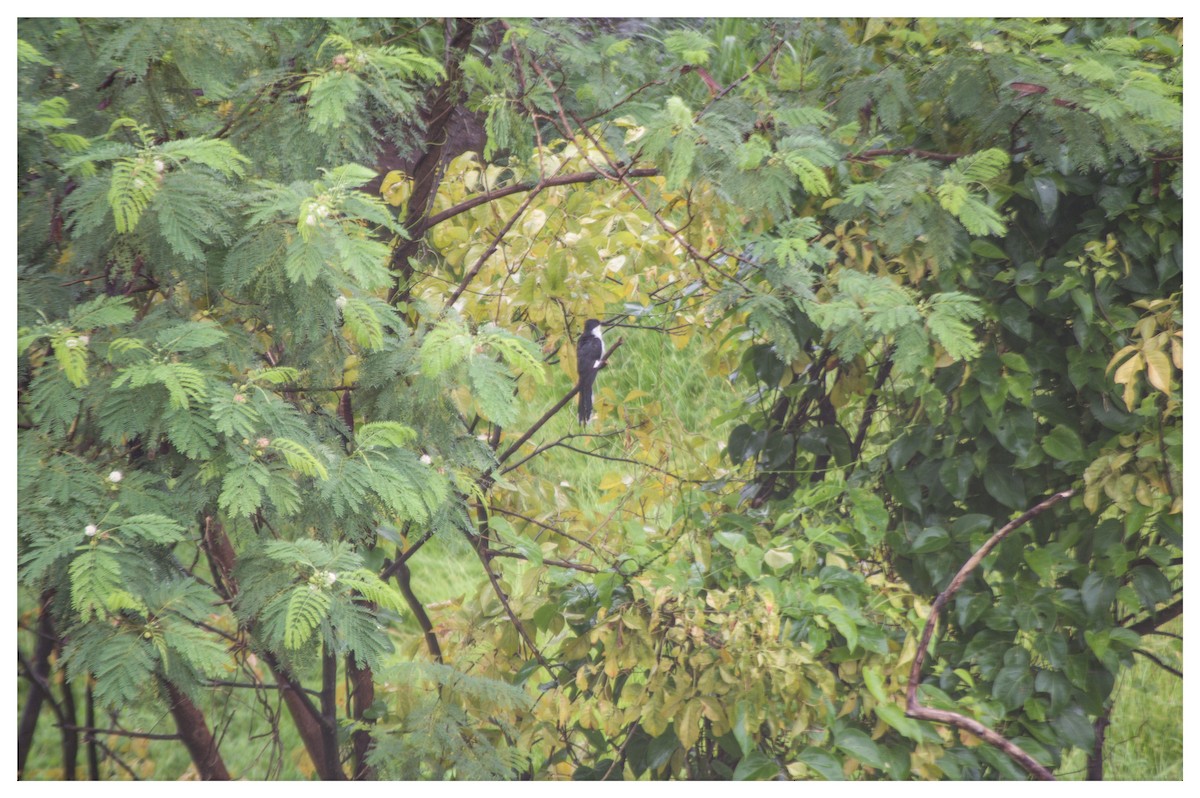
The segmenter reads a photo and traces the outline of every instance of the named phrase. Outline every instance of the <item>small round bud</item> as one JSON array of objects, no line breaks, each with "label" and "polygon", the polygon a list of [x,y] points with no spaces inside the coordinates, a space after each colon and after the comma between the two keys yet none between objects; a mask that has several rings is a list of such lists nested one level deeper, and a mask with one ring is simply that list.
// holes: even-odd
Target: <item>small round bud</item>
[{"label": "small round bud", "polygon": [[86,526],[84,531],[86,536],[91,537],[95,536],[97,534],[98,530],[97,526],[93,524],[90,524]]},{"label": "small round bud", "polygon": [[340,310],[344,309],[348,303],[348,299],[344,296],[338,296],[335,300],[336,307]]},{"label": "small round bud", "polygon": [[236,393],[233,397],[233,402],[240,404],[246,404],[247,400],[244,394],[240,393]]},{"label": "small round bud", "polygon": [[123,479],[123,475],[121,471],[117,470],[113,470],[108,476],[108,480],[113,483],[119,483]]},{"label": "small round bud", "polygon": [[156,173],[161,174],[165,171],[165,163],[160,159],[155,159],[153,163],[154,169]]},{"label": "small round bud", "polygon": [[420,460],[423,464],[428,465],[432,464],[432,458],[427,454],[425,454],[420,457]]},{"label": "small round bud", "polygon": [[325,583],[327,587],[333,585],[337,581],[338,575],[334,572],[328,571],[324,573]]},{"label": "small round bud", "polygon": [[324,205],[319,205],[316,209],[316,213],[319,217],[324,218],[329,217],[330,211],[328,207]]},{"label": "small round bud", "polygon": [[259,437],[256,441],[256,446],[261,449],[265,449],[266,447],[270,445],[270,439],[265,437]]}]

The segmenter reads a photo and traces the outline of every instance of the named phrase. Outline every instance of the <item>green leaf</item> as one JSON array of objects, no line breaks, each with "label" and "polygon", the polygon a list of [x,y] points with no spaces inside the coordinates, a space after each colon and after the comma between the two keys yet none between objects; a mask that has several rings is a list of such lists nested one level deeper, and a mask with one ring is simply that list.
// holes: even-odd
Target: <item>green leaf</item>
[{"label": "green leaf", "polygon": [[768,780],[778,777],[781,771],[779,765],[771,758],[757,750],[753,750],[739,761],[733,773],[733,780],[737,781],[758,780]]},{"label": "green leaf", "polygon": [[1095,618],[1107,613],[1116,597],[1118,585],[1117,581],[1111,577],[1100,573],[1090,573],[1084,581],[1080,589],[1080,593],[1085,609],[1090,617]]},{"label": "green leaf", "polygon": [[1024,482],[1020,475],[1001,466],[993,466],[986,470],[983,477],[984,488],[992,497],[1005,506],[1015,510],[1021,510],[1026,509],[1028,502],[1026,496]]},{"label": "green leaf", "polygon": [[1091,752],[1095,743],[1094,728],[1090,720],[1080,707],[1074,706],[1069,706],[1059,716],[1051,720],[1051,725],[1067,743],[1083,751]]},{"label": "green leaf", "polygon": [[808,747],[803,750],[797,758],[801,762],[818,773],[829,781],[840,781],[845,779],[842,769],[842,763],[829,752],[813,747]]},{"label": "green leaf", "polygon": [[950,544],[950,537],[946,531],[939,527],[928,527],[920,532],[912,545],[912,552],[916,554],[926,554],[941,550]]},{"label": "green leaf", "polygon": [[349,298],[342,309],[342,316],[346,329],[357,344],[368,351],[382,348],[384,344],[384,334],[383,327],[373,308],[366,302],[357,298]]},{"label": "green leaf", "polygon": [[269,448],[282,453],[289,467],[305,476],[316,477],[323,480],[328,479],[328,472],[324,464],[304,446],[298,442],[287,438],[277,437],[270,440]]},{"label": "green leaf", "polygon": [[313,631],[324,619],[329,609],[331,600],[329,595],[312,584],[304,583],[293,588],[288,603],[285,625],[284,644],[289,649],[299,648],[309,640]]},{"label": "green leaf", "polygon": [[875,707],[875,714],[883,721],[909,739],[918,742],[924,739],[919,726],[915,720],[907,717],[899,706],[893,703],[881,703]]},{"label": "green leaf", "polygon": [[1081,439],[1075,431],[1063,425],[1057,425],[1042,441],[1042,446],[1048,455],[1056,460],[1068,462],[1075,462],[1083,460],[1085,456]]},{"label": "green leaf", "polygon": [[119,524],[118,529],[127,534],[137,538],[141,538],[153,543],[165,544],[174,543],[184,539],[184,528],[173,520],[160,515],[150,514],[131,516]]},{"label": "green leaf", "polygon": [[417,433],[412,428],[398,422],[390,421],[380,421],[359,425],[355,431],[355,439],[358,446],[362,448],[379,447],[403,447],[415,440]]},{"label": "green leaf", "polygon": [[1033,694],[1033,678],[1030,669],[1027,665],[1012,665],[1002,669],[996,674],[992,688],[992,696],[1001,702],[1007,709],[1012,710],[1018,709]]},{"label": "green leaf", "polygon": [[885,765],[885,761],[877,744],[866,734],[859,729],[847,728],[835,735],[835,746],[867,766],[882,769]]}]

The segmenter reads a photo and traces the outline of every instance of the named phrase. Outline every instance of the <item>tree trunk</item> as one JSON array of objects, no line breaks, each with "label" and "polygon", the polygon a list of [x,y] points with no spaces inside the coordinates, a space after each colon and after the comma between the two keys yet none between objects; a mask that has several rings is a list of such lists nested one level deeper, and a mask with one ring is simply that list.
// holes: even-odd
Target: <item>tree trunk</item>
[{"label": "tree trunk", "polygon": [[175,721],[178,732],[193,761],[202,780],[229,780],[230,776],[220,755],[216,742],[208,728],[204,715],[196,705],[170,681],[159,678],[168,695],[170,710]]},{"label": "tree trunk", "polygon": [[[352,710],[354,719],[360,723],[374,723],[364,717],[365,713],[374,703],[374,694],[373,673],[368,666],[359,667],[353,654],[346,657],[346,667],[348,678],[352,686]],[[353,762],[353,779],[358,780],[374,779],[373,769],[368,766],[366,758],[372,741],[370,731],[365,729],[355,730],[352,736]]]},{"label": "tree trunk", "polygon": [[322,656],[322,689],[320,695],[321,728],[326,771],[341,779],[345,778],[340,762],[337,734],[337,706],[336,702],[337,666],[337,658],[330,646],[325,644]]},{"label": "tree trunk", "polygon": [[50,613],[50,605],[53,593],[48,591],[42,597],[41,608],[35,634],[36,638],[33,655],[29,664],[30,670],[30,689],[18,723],[17,743],[18,759],[18,779],[22,779],[25,766],[43,704],[47,697],[46,691],[49,684],[50,665],[49,658],[55,646],[55,635]]},{"label": "tree trunk", "polygon": [[1108,706],[1103,714],[1096,719],[1094,726],[1094,733],[1095,739],[1093,749],[1088,758],[1087,767],[1087,781],[1104,781],[1104,745],[1107,726],[1109,726],[1112,707]]},{"label": "tree trunk", "polygon": [[65,667],[62,672],[63,695],[61,704],[63,712],[61,732],[62,736],[63,768],[63,780],[76,780],[76,766],[78,754],[79,738],[77,728],[77,716],[73,692]]}]

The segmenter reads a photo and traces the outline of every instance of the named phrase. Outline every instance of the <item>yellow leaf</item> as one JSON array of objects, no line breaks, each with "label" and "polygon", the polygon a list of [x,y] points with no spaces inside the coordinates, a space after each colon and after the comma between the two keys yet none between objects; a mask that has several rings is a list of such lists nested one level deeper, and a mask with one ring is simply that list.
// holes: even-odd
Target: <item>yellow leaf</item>
[{"label": "yellow leaf", "polygon": [[402,171],[394,170],[386,175],[381,183],[380,192],[383,199],[395,208],[404,204],[412,194],[412,182],[408,175]]},{"label": "yellow leaf", "polygon": [[700,730],[700,717],[702,709],[701,701],[692,698],[684,707],[682,711],[676,718],[676,733],[682,745],[685,749],[693,747],[698,739]]},{"label": "yellow leaf", "polygon": [[610,472],[603,477],[599,485],[599,490],[610,490],[622,486],[623,483],[622,476],[618,474]]},{"label": "yellow leaf", "polygon": [[1128,409],[1132,411],[1135,397],[1135,383],[1134,376],[1145,367],[1145,361],[1143,353],[1138,352],[1119,367],[1113,375],[1114,382],[1125,386],[1123,398]]},{"label": "yellow leaf", "polygon": [[1119,350],[1110,360],[1105,369],[1106,373],[1112,371],[1123,359],[1125,355],[1136,352],[1137,348],[1131,345],[1128,345]]},{"label": "yellow leaf", "polygon": [[1145,350],[1143,354],[1146,366],[1147,378],[1154,387],[1165,394],[1170,394],[1171,370],[1170,360],[1165,352],[1161,350]]}]

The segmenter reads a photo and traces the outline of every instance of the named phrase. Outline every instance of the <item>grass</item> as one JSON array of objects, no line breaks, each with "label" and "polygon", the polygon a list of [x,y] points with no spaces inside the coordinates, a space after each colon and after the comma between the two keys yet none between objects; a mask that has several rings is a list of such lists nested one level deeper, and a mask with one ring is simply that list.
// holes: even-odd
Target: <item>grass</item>
[{"label": "grass", "polygon": [[[1182,712],[1183,700],[1183,680],[1164,670],[1146,658],[1138,656],[1134,666],[1123,673],[1114,689],[1114,705],[1104,747],[1104,780],[1179,780],[1183,778]],[[1182,671],[1182,640],[1153,634],[1142,639],[1142,647],[1166,663]],[[1079,780],[1086,777],[1087,752],[1072,750],[1065,755],[1058,772],[1059,778]],[[1164,631],[1182,635],[1183,623],[1181,617],[1164,627]]]}]

